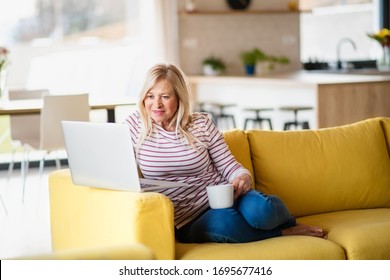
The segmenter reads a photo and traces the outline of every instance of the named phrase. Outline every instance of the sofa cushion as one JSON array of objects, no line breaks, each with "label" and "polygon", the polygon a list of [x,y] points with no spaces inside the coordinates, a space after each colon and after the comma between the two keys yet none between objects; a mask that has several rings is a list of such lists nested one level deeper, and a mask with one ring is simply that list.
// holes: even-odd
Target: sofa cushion
[{"label": "sofa cushion", "polygon": [[276,259],[281,260],[341,260],[346,258],[343,250],[339,245],[324,239],[314,237],[302,236],[283,236],[255,242],[236,244],[207,243],[199,244],[192,244],[176,243],[176,259],[181,259],[186,260],[190,259],[197,260],[274,260]]},{"label": "sofa cushion", "polygon": [[234,130],[230,130],[223,133],[224,138],[230,150],[238,162],[239,162],[247,169],[251,172],[253,178],[253,170],[250,153],[249,143],[247,138],[247,134],[244,131],[236,129]]},{"label": "sofa cushion", "polygon": [[330,213],[322,214],[299,218],[297,222],[313,225],[318,225],[324,228],[328,233],[328,239],[340,245],[346,252],[347,259],[356,260],[361,260],[390,259],[390,209],[381,208],[375,209],[354,210]]},{"label": "sofa cushion", "polygon": [[254,171],[256,187],[264,192],[277,195],[286,203],[292,213],[297,217],[314,214],[354,209],[390,207],[390,162],[383,130],[379,119],[373,119],[339,127],[316,130],[307,130],[283,132],[279,131],[249,131],[248,134]]}]

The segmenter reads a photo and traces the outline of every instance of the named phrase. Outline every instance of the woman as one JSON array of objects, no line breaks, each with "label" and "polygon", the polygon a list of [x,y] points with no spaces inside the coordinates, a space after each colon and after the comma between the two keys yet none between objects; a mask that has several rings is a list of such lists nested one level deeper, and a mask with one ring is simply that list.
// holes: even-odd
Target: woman
[{"label": "woman", "polygon": [[[190,108],[189,85],[186,77],[180,69],[170,64],[158,64],[149,70],[139,98],[138,111],[131,114],[126,121],[129,126],[138,164],[145,178],[183,182],[189,184],[189,188],[166,189],[161,192],[169,197],[173,203],[175,211],[175,217],[176,237],[182,242],[249,242],[277,236],[297,234],[324,237],[322,228],[303,225],[296,225],[295,219],[281,201],[275,196],[268,196],[251,189],[252,179],[250,172],[237,162],[229,150],[221,134],[206,113],[192,113]],[[233,207],[225,209],[209,209],[206,189],[208,185],[233,183],[235,203]]]}]

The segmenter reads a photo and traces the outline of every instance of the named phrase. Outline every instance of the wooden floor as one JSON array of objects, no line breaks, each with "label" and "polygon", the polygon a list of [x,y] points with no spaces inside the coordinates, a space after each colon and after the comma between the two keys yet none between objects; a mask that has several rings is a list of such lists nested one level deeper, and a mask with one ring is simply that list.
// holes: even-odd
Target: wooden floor
[{"label": "wooden floor", "polygon": [[7,171],[0,169],[0,193],[5,205],[6,210],[0,200],[0,259],[12,258],[40,254],[50,253],[51,251],[49,202],[48,197],[48,184],[47,182],[48,174],[56,168],[53,167],[45,167],[44,173],[41,178],[37,168],[30,168],[26,184],[24,203],[22,197],[23,192],[22,181],[20,177],[20,169],[16,170],[7,183]]}]

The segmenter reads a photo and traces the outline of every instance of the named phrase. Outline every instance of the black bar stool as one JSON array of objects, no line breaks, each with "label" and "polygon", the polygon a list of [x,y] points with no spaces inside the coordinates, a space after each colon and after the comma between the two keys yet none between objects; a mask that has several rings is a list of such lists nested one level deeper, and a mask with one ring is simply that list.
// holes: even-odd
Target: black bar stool
[{"label": "black bar stool", "polygon": [[210,103],[199,103],[198,106],[199,111],[209,113],[213,118],[213,120],[218,127],[219,129],[223,128],[227,129],[236,128],[236,124],[234,115],[225,112],[225,108],[236,106],[236,104],[230,104]]},{"label": "black bar stool", "polygon": [[307,121],[299,121],[298,118],[298,112],[304,110],[312,110],[313,108],[314,107],[306,106],[283,106],[285,107],[280,107],[280,110],[285,111],[290,111],[294,113],[294,119],[293,121],[289,121],[284,123],[284,130],[290,130],[291,128],[291,126],[293,126],[297,129],[298,129],[300,125],[302,129],[309,129],[309,122]]},{"label": "black bar stool", "polygon": [[245,108],[244,111],[250,111],[255,112],[256,115],[255,118],[245,118],[244,126],[244,130],[246,130],[249,123],[249,122],[253,122],[253,127],[259,126],[257,127],[262,128],[262,124],[263,122],[267,122],[270,130],[273,130],[272,123],[270,118],[265,118],[261,117],[260,113],[263,111],[271,111],[274,109],[272,108]]},{"label": "black bar stool", "polygon": [[212,112],[207,110],[205,107],[205,104],[207,103],[199,102],[201,103],[196,103],[194,110],[194,111],[206,113],[211,114]]}]

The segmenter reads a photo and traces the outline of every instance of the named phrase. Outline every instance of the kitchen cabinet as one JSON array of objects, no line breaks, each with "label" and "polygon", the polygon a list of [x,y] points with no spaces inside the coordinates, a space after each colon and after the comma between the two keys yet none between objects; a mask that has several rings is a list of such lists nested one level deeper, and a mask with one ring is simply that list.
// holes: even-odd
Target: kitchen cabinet
[{"label": "kitchen cabinet", "polygon": [[271,107],[275,109],[265,115],[272,118],[275,129],[282,130],[284,122],[292,118],[291,114],[277,110],[282,106],[297,105],[312,106],[313,110],[299,113],[299,118],[308,120],[311,128],[323,128],[351,123],[368,118],[380,116],[390,117],[390,75],[354,75],[309,73],[305,71],[298,71],[289,73],[268,75],[259,77],[237,76],[206,77],[202,76],[193,76],[189,78],[192,88],[192,97],[194,102],[209,102],[234,103],[238,105],[231,110],[235,113],[239,128],[243,128],[244,113],[242,109],[246,107]]},{"label": "kitchen cabinet", "polygon": [[383,116],[390,117],[390,81],[376,81],[374,82],[351,83],[341,84],[319,84],[317,91],[318,101],[317,99],[318,107],[317,118],[320,127],[325,127],[345,124],[361,120],[365,118]]}]

